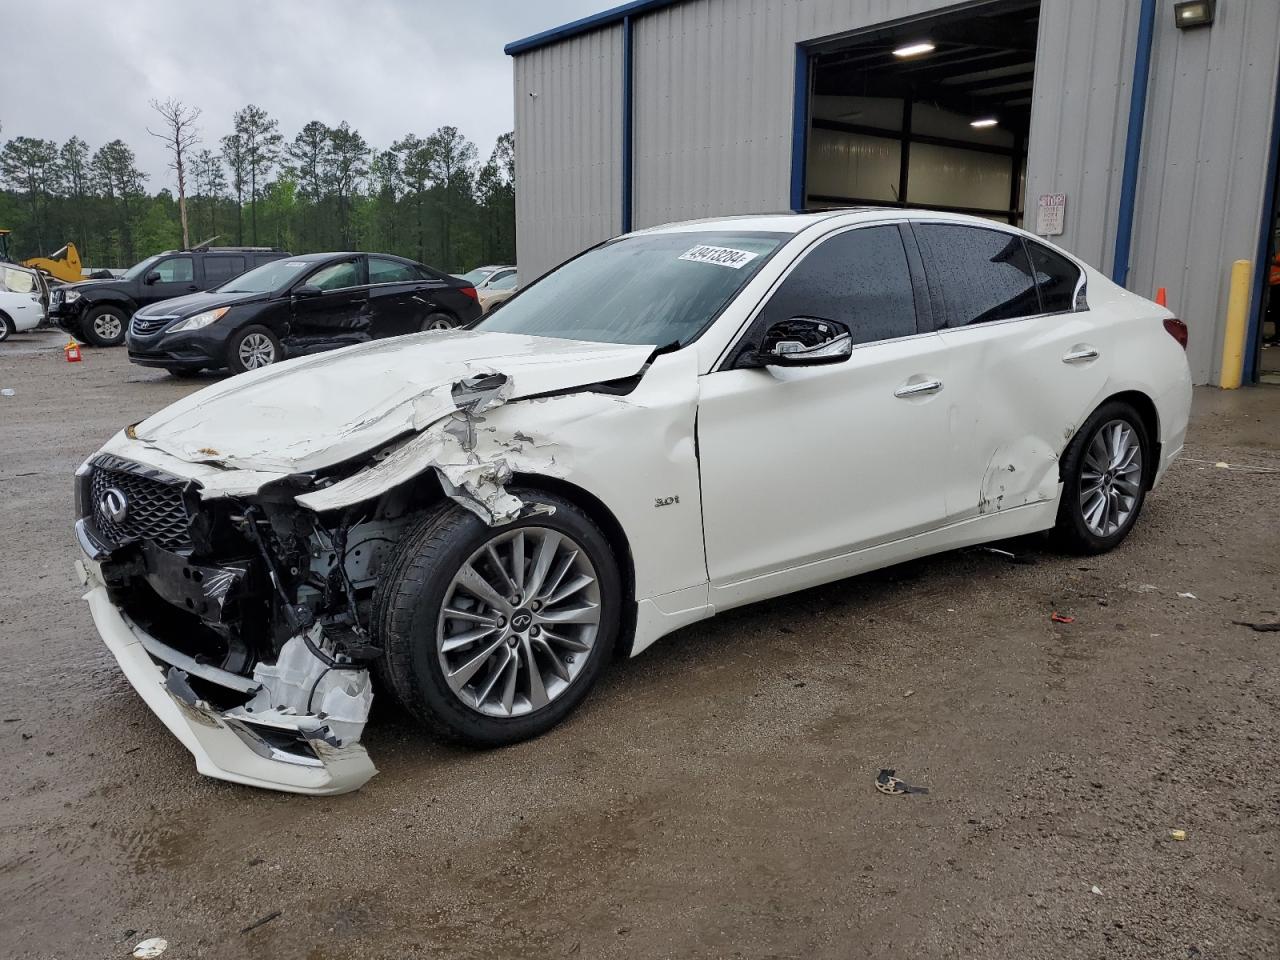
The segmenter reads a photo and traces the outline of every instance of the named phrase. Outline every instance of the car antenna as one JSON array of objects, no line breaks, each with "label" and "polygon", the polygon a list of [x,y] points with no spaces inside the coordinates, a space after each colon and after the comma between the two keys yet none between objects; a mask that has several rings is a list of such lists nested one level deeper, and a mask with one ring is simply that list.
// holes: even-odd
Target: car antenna
[{"label": "car antenna", "polygon": [[213,243],[221,238],[221,235],[216,235],[190,248],[191,252],[206,252]]}]

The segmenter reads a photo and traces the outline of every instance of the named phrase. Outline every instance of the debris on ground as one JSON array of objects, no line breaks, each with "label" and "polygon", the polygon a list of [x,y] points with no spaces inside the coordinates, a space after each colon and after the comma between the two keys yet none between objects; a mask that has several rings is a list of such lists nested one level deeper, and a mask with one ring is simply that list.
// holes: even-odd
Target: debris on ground
[{"label": "debris on ground", "polygon": [[0,396],[8,397],[12,397],[16,395],[16,391],[12,388],[4,388],[0,390]]},{"label": "debris on ground", "polygon": [[1021,565],[1034,565],[1036,561],[1034,557],[1029,554],[1016,554],[1008,550],[991,546],[980,546],[973,549],[977,552],[986,553],[1001,557],[1010,563]]},{"label": "debris on ground", "polygon": [[282,911],[276,910],[262,917],[250,924],[240,929],[241,934],[247,933],[266,924],[282,915]]},{"label": "debris on ground", "polygon": [[1280,632],[1280,622],[1258,622],[1236,621],[1232,620],[1233,624],[1247,627],[1256,632]]},{"label": "debris on ground", "polygon": [[1100,896],[1104,893],[1099,886],[1093,885],[1091,888],[1091,894]]},{"label": "debris on ground", "polygon": [[876,779],[875,784],[877,790],[888,795],[921,794],[929,794],[928,788],[909,784],[896,777],[894,769],[881,769]]},{"label": "debris on ground", "polygon": [[1188,592],[1180,592],[1176,595],[1180,598],[1185,599],[1197,600],[1198,598],[1194,593]]},{"label": "debris on ground", "polygon": [[149,960],[149,958],[158,958],[167,950],[169,945],[166,939],[158,937],[154,937],[143,940],[136,945],[132,953],[135,960]]},{"label": "debris on ground", "polygon": [[1051,621],[1055,623],[1064,624],[1070,624],[1074,623],[1076,618],[1073,616],[1061,614],[1054,610],[1051,615]]},{"label": "debris on ground", "polygon": [[903,698],[908,698],[912,696],[916,692],[912,689],[908,689],[902,694]]},{"label": "debris on ground", "polygon": [[1171,829],[1169,832],[1171,838],[1175,841],[1185,841],[1187,837],[1186,831],[1182,829]]}]

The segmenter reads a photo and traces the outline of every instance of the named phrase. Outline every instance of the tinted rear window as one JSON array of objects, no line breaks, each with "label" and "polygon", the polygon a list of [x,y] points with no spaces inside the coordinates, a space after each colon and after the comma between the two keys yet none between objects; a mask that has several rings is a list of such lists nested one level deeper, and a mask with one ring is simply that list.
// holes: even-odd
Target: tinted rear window
[{"label": "tinted rear window", "polygon": [[958,327],[1039,314],[1041,310],[1032,268],[1020,235],[957,224],[915,223],[913,227],[924,259],[936,315],[948,327]]},{"label": "tinted rear window", "polygon": [[1041,296],[1043,313],[1071,312],[1084,304],[1076,304],[1076,290],[1082,273],[1075,264],[1047,247],[1028,241],[1028,246]]},{"label": "tinted rear window", "polygon": [[224,256],[220,255],[205,257],[203,262],[205,281],[211,284],[220,284],[245,272],[246,265],[244,256]]}]

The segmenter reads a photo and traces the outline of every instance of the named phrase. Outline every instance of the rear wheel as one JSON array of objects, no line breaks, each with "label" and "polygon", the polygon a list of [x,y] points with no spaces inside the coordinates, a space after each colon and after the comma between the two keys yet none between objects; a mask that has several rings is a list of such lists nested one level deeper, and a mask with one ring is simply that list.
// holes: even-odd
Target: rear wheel
[{"label": "rear wheel", "polygon": [[227,366],[232,372],[237,374],[271,365],[279,361],[282,356],[281,345],[273,333],[265,327],[258,325],[250,325],[233,335],[228,346]]},{"label": "rear wheel", "polygon": [[80,325],[85,341],[97,347],[109,347],[118,346],[124,341],[128,319],[124,311],[117,307],[104,305],[92,308],[86,313]]},{"label": "rear wheel", "polygon": [[420,331],[424,332],[435,330],[447,330],[456,328],[458,324],[455,318],[443,312],[433,312],[423,319],[420,325]]},{"label": "rear wheel", "polygon": [[377,642],[385,649],[378,673],[412,715],[445,736],[478,746],[497,746],[539,735],[559,723],[585,698],[613,648],[621,618],[621,582],[611,547],[596,525],[570,501],[537,491],[517,491],[523,500],[555,508],[502,527],[490,527],[456,504],[440,507],[402,540],[375,596],[374,620]]},{"label": "rear wheel", "polygon": [[1064,458],[1062,475],[1064,483],[1056,529],[1059,540],[1074,552],[1095,554],[1108,551],[1122,542],[1136,522],[1144,502],[1149,472],[1152,468],[1152,446],[1144,421],[1129,404],[1113,400],[1099,408],[1081,428]]},{"label": "rear wheel", "polygon": [[5,314],[0,311],[0,342],[6,341],[16,330],[15,323]]}]

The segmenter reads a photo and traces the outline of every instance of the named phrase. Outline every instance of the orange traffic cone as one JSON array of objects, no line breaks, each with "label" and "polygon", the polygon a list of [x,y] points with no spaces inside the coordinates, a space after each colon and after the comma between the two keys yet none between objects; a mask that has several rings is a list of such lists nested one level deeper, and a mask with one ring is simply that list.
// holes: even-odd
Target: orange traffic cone
[{"label": "orange traffic cone", "polygon": [[1164,287],[1159,287],[1156,293],[1155,300],[1157,305],[1167,308],[1167,289]]},{"label": "orange traffic cone", "polygon": [[65,357],[68,362],[81,362],[81,357],[80,346],[74,339],[70,339],[64,347]]}]

